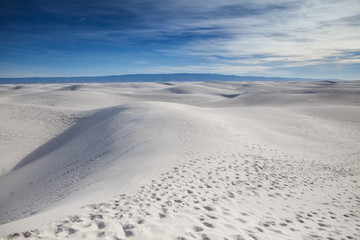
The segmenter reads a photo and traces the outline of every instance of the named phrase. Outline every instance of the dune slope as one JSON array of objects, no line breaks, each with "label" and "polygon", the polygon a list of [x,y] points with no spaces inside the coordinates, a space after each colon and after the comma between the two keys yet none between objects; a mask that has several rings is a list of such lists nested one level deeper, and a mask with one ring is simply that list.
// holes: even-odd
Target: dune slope
[{"label": "dune slope", "polygon": [[5,238],[88,239],[320,239],[359,239],[360,221],[359,163],[360,123],[360,85],[355,82],[289,82],[279,83],[223,82],[189,83],[143,83],[19,86],[1,85],[1,111],[0,143],[4,156],[0,164],[0,235]]}]

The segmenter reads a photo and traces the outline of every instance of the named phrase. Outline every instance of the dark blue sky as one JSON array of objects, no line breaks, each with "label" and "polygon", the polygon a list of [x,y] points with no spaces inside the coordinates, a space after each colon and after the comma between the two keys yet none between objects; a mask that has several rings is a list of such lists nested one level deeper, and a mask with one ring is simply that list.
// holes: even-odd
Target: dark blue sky
[{"label": "dark blue sky", "polygon": [[99,1],[87,0],[0,0],[0,77],[51,76],[86,76],[137,73],[156,73],[193,72],[265,76],[360,79],[360,2],[356,0],[333,1],[271,0],[219,0],[215,1],[203,0],[139,0],[125,1],[105,0]]}]

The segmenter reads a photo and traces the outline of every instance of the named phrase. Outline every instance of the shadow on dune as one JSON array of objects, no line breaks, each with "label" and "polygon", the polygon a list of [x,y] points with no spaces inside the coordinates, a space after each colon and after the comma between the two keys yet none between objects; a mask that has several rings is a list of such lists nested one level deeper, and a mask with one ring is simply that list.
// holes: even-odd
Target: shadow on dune
[{"label": "shadow on dune", "polygon": [[117,107],[112,107],[99,110],[92,114],[86,117],[79,119],[76,124],[68,129],[62,133],[36,149],[21,160],[12,170],[18,169],[35,161],[40,158],[41,158],[54,151],[60,147],[64,145],[88,129],[105,120],[114,116],[127,108],[121,107]]},{"label": "shadow on dune", "polygon": [[324,80],[322,81],[317,82],[321,84],[319,85],[332,85],[338,83],[336,81]]},{"label": "shadow on dune", "polygon": [[76,91],[80,89],[81,87],[82,89],[82,85],[71,85],[73,86],[69,86],[59,89],[61,91]]},{"label": "shadow on dune", "polygon": [[173,86],[176,84],[165,82],[158,82],[159,84],[169,86]]},{"label": "shadow on dune", "polygon": [[172,88],[168,88],[167,90],[169,93],[180,94],[191,94],[191,92],[181,87],[170,87]]},{"label": "shadow on dune", "polygon": [[14,90],[18,90],[23,88],[23,86],[19,85],[21,86],[16,86],[12,89]]},{"label": "shadow on dune", "polygon": [[240,95],[241,94],[222,94],[220,95],[226,98],[234,98]]}]

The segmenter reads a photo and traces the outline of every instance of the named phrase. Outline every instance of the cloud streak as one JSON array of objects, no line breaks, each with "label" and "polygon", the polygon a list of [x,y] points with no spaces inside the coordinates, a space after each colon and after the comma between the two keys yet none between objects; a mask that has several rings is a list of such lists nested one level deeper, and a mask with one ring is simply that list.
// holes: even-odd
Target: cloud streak
[{"label": "cloud streak", "polygon": [[360,41],[360,32],[359,23],[355,20],[360,18],[359,11],[360,3],[356,1],[328,2],[328,5],[318,1],[310,3],[306,2],[302,5],[295,5],[285,10],[278,8],[255,15],[216,19],[208,19],[190,23],[184,23],[183,29],[192,29],[196,27],[206,28],[216,27],[222,34],[216,38],[196,41],[181,46],[176,53],[200,56],[220,56],[219,60],[223,58],[257,60],[264,64],[276,62],[299,65],[317,64],[330,61],[340,64],[343,60],[343,56],[347,56],[347,62],[351,62],[352,58],[354,63],[358,61],[358,55],[349,56],[349,53],[354,53],[359,51]]},{"label": "cloud streak", "polygon": [[214,71],[234,73],[259,72],[257,73],[282,72],[291,72],[291,68],[332,64],[342,65],[351,64],[359,64],[360,48],[360,2],[356,0],[346,0],[342,1],[326,0],[321,1],[313,0],[217,0],[213,1],[197,0],[174,1],[170,0],[141,0],[125,1],[105,0],[100,2],[95,0],[61,1],[29,0],[25,5],[20,1],[4,1],[0,32],[4,37],[0,42],[2,49],[23,46],[24,52],[28,48],[44,48],[48,53],[50,48],[54,51],[76,52],[83,51],[101,51],[101,45],[122,52],[126,47],[133,54],[143,51],[171,59],[179,58],[188,59],[189,63],[177,66],[171,65],[162,67],[169,70],[189,68],[195,70]]}]

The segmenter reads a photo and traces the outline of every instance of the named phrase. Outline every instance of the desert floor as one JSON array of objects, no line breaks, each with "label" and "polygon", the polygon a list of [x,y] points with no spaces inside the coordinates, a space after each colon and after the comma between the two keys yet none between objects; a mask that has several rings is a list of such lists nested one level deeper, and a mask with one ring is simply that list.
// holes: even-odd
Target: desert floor
[{"label": "desert floor", "polygon": [[360,239],[360,82],[223,82],[180,82],[5,85],[0,86],[0,238],[69,239],[226,239]]}]

